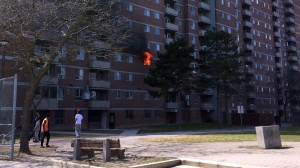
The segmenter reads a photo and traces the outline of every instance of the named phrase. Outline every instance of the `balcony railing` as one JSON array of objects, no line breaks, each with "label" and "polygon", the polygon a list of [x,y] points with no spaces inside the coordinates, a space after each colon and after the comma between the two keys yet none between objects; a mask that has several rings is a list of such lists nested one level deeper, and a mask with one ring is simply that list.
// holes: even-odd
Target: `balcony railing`
[{"label": "balcony railing", "polygon": [[294,3],[294,1],[292,0],[284,0],[284,4],[287,5],[293,5]]},{"label": "balcony railing", "polygon": [[252,12],[249,10],[244,10],[243,9],[242,14],[246,16],[250,16],[251,17],[252,16]]},{"label": "balcony railing", "polygon": [[241,0],[242,4],[246,5],[251,6],[252,4],[251,0]]},{"label": "balcony railing", "polygon": [[173,38],[165,38],[165,43],[168,44],[172,43],[174,40]]},{"label": "balcony railing", "polygon": [[175,11],[177,10],[169,7],[165,7],[165,13],[170,14],[168,15],[178,16],[179,11],[178,13],[178,11]]},{"label": "balcony railing", "polygon": [[253,39],[253,35],[251,33],[247,32],[244,33],[244,38],[251,39]]},{"label": "balcony railing", "polygon": [[296,61],[297,62],[298,61],[297,56],[293,56],[295,55],[291,56],[291,54],[289,57],[288,55],[288,60],[291,61]]},{"label": "balcony railing", "polygon": [[213,104],[211,103],[201,103],[200,107],[202,111],[203,110],[212,110],[213,108]]},{"label": "balcony railing", "polygon": [[34,103],[37,104],[37,109],[40,110],[46,110],[57,109],[58,107],[57,99],[55,98],[42,98],[40,99],[34,99]]},{"label": "balcony railing", "polygon": [[200,2],[198,6],[201,10],[202,9],[209,11],[210,9],[210,5],[205,2]]},{"label": "balcony railing", "polygon": [[248,21],[244,21],[243,24],[243,26],[248,27],[252,28],[250,27],[252,27],[252,23]]},{"label": "balcony railing", "polygon": [[91,60],[90,64],[90,68],[97,69],[110,69],[111,67],[111,66],[110,62],[95,60]]},{"label": "balcony railing", "polygon": [[207,17],[203,15],[201,16],[199,16],[199,20],[198,18],[199,22],[209,24],[211,23],[210,18]]},{"label": "balcony railing", "polygon": [[165,106],[166,104],[166,108],[173,109],[178,108],[178,103],[174,102],[166,102]]},{"label": "balcony railing", "polygon": [[109,89],[111,85],[110,81],[102,80],[90,80],[89,82],[89,86],[92,88],[104,88]]},{"label": "balcony railing", "polygon": [[104,108],[105,109],[110,108],[110,101],[104,100],[93,100],[89,102],[89,108]]},{"label": "balcony railing", "polygon": [[54,84],[54,85],[58,84],[58,77],[57,76],[45,75],[44,75],[40,82],[40,83],[45,84]]},{"label": "balcony railing", "polygon": [[273,16],[278,18],[279,17],[279,13],[275,11],[273,12]]},{"label": "balcony railing", "polygon": [[178,31],[178,25],[177,25],[174,23],[165,23],[166,28],[170,30],[177,31]]},{"label": "balcony railing", "polygon": [[274,1],[273,3],[272,1],[272,7],[277,8],[279,8],[279,4],[278,3]]}]

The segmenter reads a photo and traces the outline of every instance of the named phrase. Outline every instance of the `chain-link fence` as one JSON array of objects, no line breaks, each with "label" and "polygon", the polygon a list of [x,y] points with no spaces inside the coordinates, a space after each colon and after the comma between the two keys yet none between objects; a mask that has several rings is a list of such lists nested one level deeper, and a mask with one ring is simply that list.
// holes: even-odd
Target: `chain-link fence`
[{"label": "chain-link fence", "polygon": [[13,160],[14,147],[15,137],[15,126],[16,104],[17,82],[17,75],[13,76],[15,77],[12,77],[0,79],[0,157],[4,157]]}]

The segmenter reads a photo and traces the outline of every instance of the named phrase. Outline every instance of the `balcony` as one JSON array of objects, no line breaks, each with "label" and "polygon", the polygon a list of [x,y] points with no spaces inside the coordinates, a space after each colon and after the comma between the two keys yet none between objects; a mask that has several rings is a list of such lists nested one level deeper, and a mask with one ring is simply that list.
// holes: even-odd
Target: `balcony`
[{"label": "balcony", "polygon": [[104,108],[105,109],[110,108],[110,101],[104,100],[93,100],[89,102],[89,108]]},{"label": "balcony", "polygon": [[172,38],[165,38],[165,44],[169,44],[173,42],[175,40]]},{"label": "balcony", "polygon": [[37,103],[37,109],[40,110],[49,110],[53,109],[53,110],[58,108],[58,106],[57,99],[55,98],[43,98],[39,99],[35,99],[33,100],[36,105]]},{"label": "balcony", "polygon": [[165,12],[167,14],[174,16],[178,16],[178,14],[179,12],[174,9],[169,7],[165,7],[164,13]]},{"label": "balcony", "polygon": [[247,32],[244,33],[244,38],[247,39],[248,39],[252,40],[253,39],[253,35],[251,33]]},{"label": "balcony", "polygon": [[89,87],[94,88],[102,88],[109,89],[110,87],[110,81],[102,80],[89,80]]},{"label": "balcony", "polygon": [[245,51],[246,50],[252,51],[254,49],[253,45],[249,44],[247,44],[243,47],[245,47]]},{"label": "balcony", "polygon": [[246,62],[252,62],[253,60],[254,59],[250,56],[246,56],[245,59]]},{"label": "balcony", "polygon": [[275,55],[275,57],[279,57],[279,58],[283,56],[279,53],[281,52],[276,52]]},{"label": "balcony", "polygon": [[110,62],[95,60],[91,60],[90,63],[90,68],[95,69],[102,69],[107,70],[111,68],[111,66]]},{"label": "balcony", "polygon": [[272,7],[276,9],[279,8],[279,4],[278,3],[274,1],[273,3],[272,1]]},{"label": "balcony", "polygon": [[293,27],[286,27],[286,31],[290,33],[295,33],[295,28]]},{"label": "balcony", "polygon": [[275,42],[274,45],[276,47],[281,47],[281,44],[279,42]]},{"label": "balcony", "polygon": [[254,92],[249,92],[248,94],[248,98],[256,98],[256,93]]},{"label": "balcony", "polygon": [[288,42],[296,42],[296,38],[293,36],[288,36],[287,39]]},{"label": "balcony", "polygon": [[203,95],[213,95],[213,89],[207,89],[206,91],[201,94]]},{"label": "balcony", "polygon": [[289,61],[293,61],[297,62],[298,61],[297,56],[291,55],[287,57],[289,58],[288,59]]},{"label": "balcony", "polygon": [[289,7],[290,8],[285,8],[285,11],[284,9],[285,14],[294,14],[294,9]]},{"label": "balcony", "polygon": [[290,23],[294,24],[295,23],[295,19],[291,17],[287,17],[286,19],[286,23]]},{"label": "balcony", "polygon": [[42,84],[52,84],[57,85],[58,83],[58,77],[57,76],[49,75],[44,75],[40,82]]},{"label": "balcony", "polygon": [[99,42],[94,42],[93,44],[93,48],[99,50],[111,50],[111,45],[107,43],[98,41]]},{"label": "balcony", "polygon": [[293,65],[289,67],[290,69],[291,70],[298,71],[298,66],[294,65]]},{"label": "balcony", "polygon": [[198,6],[198,8],[203,10],[210,11],[210,5],[208,3],[204,2],[200,2]]},{"label": "balcony", "polygon": [[248,27],[251,28],[252,27],[252,23],[248,21],[243,21],[243,25],[244,27]]},{"label": "balcony", "polygon": [[199,35],[201,36],[205,36],[205,33],[208,31],[204,30],[199,30]]},{"label": "balcony", "polygon": [[201,103],[200,107],[202,111],[203,110],[212,110],[213,108],[213,104],[211,103]]},{"label": "balcony", "polygon": [[251,74],[255,74],[255,70],[251,68],[252,69],[247,69],[247,73]]},{"label": "balcony", "polygon": [[242,15],[251,17],[252,16],[252,12],[249,10],[243,10],[242,13]]},{"label": "balcony", "polygon": [[282,68],[282,66],[283,68],[282,63],[276,63],[276,68]]},{"label": "balcony", "polygon": [[293,0],[284,0],[284,4],[287,6],[292,6],[294,4]]},{"label": "balcony", "polygon": [[241,0],[242,4],[244,5],[251,6],[252,4],[251,0]]},{"label": "balcony", "polygon": [[280,38],[280,32],[278,31],[277,30],[274,34],[274,36]]},{"label": "balcony", "polygon": [[166,108],[173,109],[177,109],[178,107],[178,103],[174,102],[168,102],[165,104]]},{"label": "balcony", "polygon": [[292,51],[296,52],[297,51],[295,46],[288,46],[287,49],[288,51]]},{"label": "balcony", "polygon": [[279,28],[280,27],[280,23],[278,21],[274,21],[276,22],[273,22],[273,26]]},{"label": "balcony", "polygon": [[279,18],[279,13],[275,11],[273,12],[273,16]]},{"label": "balcony", "polygon": [[211,24],[210,18],[207,17],[203,15],[201,16],[199,16],[198,20],[200,23]]},{"label": "balcony", "polygon": [[165,27],[170,30],[177,31],[178,31],[178,25],[177,25],[174,23],[165,23]]}]

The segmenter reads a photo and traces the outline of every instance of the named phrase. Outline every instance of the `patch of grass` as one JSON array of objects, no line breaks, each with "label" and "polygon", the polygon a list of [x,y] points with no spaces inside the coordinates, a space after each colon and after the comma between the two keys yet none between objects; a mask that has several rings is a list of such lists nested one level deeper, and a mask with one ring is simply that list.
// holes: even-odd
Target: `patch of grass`
[{"label": "patch of grass", "polygon": [[212,123],[207,123],[203,124],[182,124],[181,128],[180,130],[180,125],[176,124],[172,125],[166,125],[148,126],[143,126],[138,128],[139,130],[139,134],[151,133],[164,132],[184,131],[189,131],[202,130],[217,129],[218,127],[216,124]]},{"label": "patch of grass", "polygon": [[[171,137],[163,138],[148,138],[143,139],[144,141],[153,142],[160,142],[181,143],[203,143],[224,142],[235,142],[252,141],[256,141],[256,133],[253,131],[246,131],[248,132],[236,133],[217,133],[211,134],[191,135],[180,135]],[[281,140],[285,142],[300,142],[300,134],[285,134],[281,135]]]}]

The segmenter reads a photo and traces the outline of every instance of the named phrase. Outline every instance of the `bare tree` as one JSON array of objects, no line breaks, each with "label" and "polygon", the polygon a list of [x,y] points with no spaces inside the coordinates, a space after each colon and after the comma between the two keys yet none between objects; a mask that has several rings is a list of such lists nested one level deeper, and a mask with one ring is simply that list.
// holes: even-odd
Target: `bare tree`
[{"label": "bare tree", "polygon": [[[23,114],[22,129],[20,145],[20,152],[25,153],[31,153],[29,148],[28,137],[30,126],[30,112],[35,92],[43,76],[49,69],[54,60],[58,58],[65,46],[67,45],[69,50],[73,51],[78,50],[79,47],[84,48],[86,52],[92,52],[93,48],[100,48],[106,45],[109,49],[108,53],[121,50],[128,42],[130,31],[127,27],[127,22],[126,18],[120,16],[119,12],[122,4],[117,0],[0,0],[0,38],[8,42],[7,47],[17,63],[17,65],[25,70],[29,84],[26,97],[23,104]],[[35,52],[35,45],[42,44],[46,48],[44,52],[40,53]]]}]

